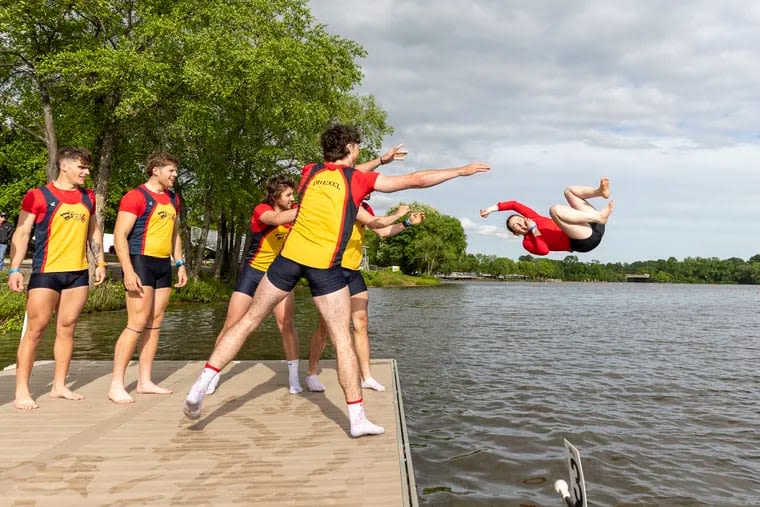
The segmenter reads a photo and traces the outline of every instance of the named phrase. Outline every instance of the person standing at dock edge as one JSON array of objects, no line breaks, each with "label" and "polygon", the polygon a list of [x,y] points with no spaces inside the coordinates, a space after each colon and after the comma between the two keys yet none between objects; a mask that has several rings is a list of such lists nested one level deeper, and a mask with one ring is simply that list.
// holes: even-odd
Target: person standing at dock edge
[{"label": "person standing at dock edge", "polygon": [[113,402],[121,404],[133,403],[134,399],[126,392],[124,378],[127,366],[137,346],[139,350],[139,365],[136,392],[143,394],[172,394],[171,390],[152,383],[152,365],[157,350],[160,328],[172,289],[172,256],[178,272],[178,282],[174,287],[183,287],[187,282],[187,274],[178,227],[180,199],[171,189],[176,181],[179,160],[169,153],[154,153],[146,160],[147,182],[128,192],[122,198],[114,229],[114,244],[123,272],[128,320],[115,346],[113,374],[108,396]]},{"label": "person standing at dock edge", "polygon": [[[300,205],[296,219],[281,252],[272,264],[256,290],[252,304],[240,321],[222,336],[205,366],[185,399],[184,412],[190,418],[200,418],[203,398],[211,381],[237,354],[248,336],[293,288],[302,276],[308,280],[314,303],[325,322],[336,349],[338,377],[347,402],[351,437],[384,433],[383,428],[370,422],[365,415],[357,361],[351,342],[350,321],[350,296],[340,263],[362,200],[372,191],[393,192],[410,188],[427,188],[455,178],[489,170],[487,164],[479,163],[448,169],[418,171],[398,176],[386,176],[377,172],[361,172],[353,168],[359,156],[360,135],[353,127],[337,124],[322,132],[321,142],[325,163],[305,165],[299,189]],[[375,165],[381,165],[385,160],[381,157]]]},{"label": "person standing at dock edge", "polygon": [[[367,227],[361,220],[356,220],[341,263],[349,290],[351,305],[351,322],[353,330],[353,346],[358,359],[361,377],[361,388],[383,392],[386,388],[371,376],[370,349],[368,331],[368,290],[360,270],[363,253],[364,240]],[[315,392],[321,392],[325,390],[317,375],[318,363],[325,347],[328,334],[325,322],[321,319],[311,339],[308,370],[306,379],[308,390]],[[389,219],[386,227],[370,228],[382,238],[391,237],[414,225],[424,222],[424,212],[414,212],[402,222],[393,223],[411,211],[407,205],[401,205],[394,213],[382,219]],[[374,212],[369,204],[369,196],[361,203],[362,209],[374,217]]]},{"label": "person standing at dock edge", "polygon": [[56,310],[56,334],[54,346],[55,370],[50,397],[71,400],[82,400],[83,396],[70,390],[65,383],[73,351],[73,336],[77,320],[87,300],[89,284],[87,245],[96,261],[95,285],[102,283],[106,276],[106,264],[103,251],[103,234],[95,220],[91,219],[95,209],[95,196],[91,189],[84,189],[85,179],[89,174],[92,158],[89,150],[78,148],[61,148],[57,154],[58,177],[52,182],[29,191],[22,201],[17,230],[12,238],[8,282],[11,291],[23,292],[24,280],[20,267],[26,254],[32,231],[35,241],[31,275],[27,287],[27,328],[19,345],[17,355],[15,408],[28,411],[39,407],[29,391],[29,379],[42,333]]}]

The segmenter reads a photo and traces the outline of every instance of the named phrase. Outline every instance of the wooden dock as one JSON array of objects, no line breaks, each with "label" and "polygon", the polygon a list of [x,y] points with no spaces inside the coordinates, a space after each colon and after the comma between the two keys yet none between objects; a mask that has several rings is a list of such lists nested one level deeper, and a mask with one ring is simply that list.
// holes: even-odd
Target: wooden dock
[{"label": "wooden dock", "polygon": [[[134,394],[135,404],[120,407],[106,398],[112,364],[108,361],[73,361],[69,377],[71,388],[87,397],[80,402],[49,398],[53,362],[38,362],[33,370],[31,388],[40,409],[27,412],[14,409],[15,373],[11,368],[0,372],[0,448],[4,451],[0,469],[0,505],[19,507],[45,506],[228,505],[286,506],[418,506],[395,360],[373,360],[373,376],[388,388],[384,393],[364,390],[365,406],[370,420],[385,427],[385,435],[350,438],[346,405],[337,380],[334,361],[322,361],[320,377],[327,392],[290,395],[287,388],[287,364],[283,361],[239,361],[225,368],[218,392],[205,398],[202,418],[193,422],[182,415],[183,398],[198,375],[203,363],[195,361],[156,361],[153,379],[176,393],[167,396]],[[135,388],[136,364],[132,362],[127,373],[129,392]],[[301,360],[302,382],[306,364]]]}]

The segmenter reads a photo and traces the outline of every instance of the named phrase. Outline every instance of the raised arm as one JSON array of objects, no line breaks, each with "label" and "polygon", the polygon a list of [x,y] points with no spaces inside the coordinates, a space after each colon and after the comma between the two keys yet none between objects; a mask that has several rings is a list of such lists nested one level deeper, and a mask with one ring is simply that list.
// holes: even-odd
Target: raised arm
[{"label": "raised arm", "polygon": [[488,217],[491,213],[499,211],[514,211],[529,218],[534,219],[540,215],[532,209],[517,201],[505,201],[497,203],[497,204],[480,210],[480,216],[484,218]]},{"label": "raised arm", "polygon": [[364,163],[356,165],[355,169],[361,172],[368,172],[373,171],[382,165],[388,164],[396,160],[404,160],[408,154],[408,152],[404,147],[403,143],[393,147],[380,157]]},{"label": "raised arm", "polygon": [[484,163],[478,162],[459,167],[444,169],[434,169],[417,171],[403,175],[391,176],[379,174],[374,186],[375,190],[387,193],[413,188],[428,188],[458,177],[465,176],[469,176],[476,173],[489,171],[490,167]]},{"label": "raised arm", "polygon": [[18,225],[11,239],[10,256],[10,266],[8,278],[8,286],[11,291],[18,292],[22,292],[24,288],[24,281],[23,276],[20,271],[20,267],[26,254],[34,225],[36,217],[37,216],[22,209],[19,216]]},{"label": "raised arm", "polygon": [[357,221],[373,230],[378,229],[392,225],[395,221],[404,216],[408,213],[410,209],[409,206],[401,204],[395,212],[390,215],[381,217],[375,216],[370,213],[360,206],[357,216]]},{"label": "raised arm", "polygon": [[424,221],[424,212],[415,212],[411,214],[409,218],[400,223],[396,223],[389,226],[378,229],[373,229],[373,232],[377,233],[380,237],[385,238],[393,236],[403,231],[408,228],[421,223]]}]

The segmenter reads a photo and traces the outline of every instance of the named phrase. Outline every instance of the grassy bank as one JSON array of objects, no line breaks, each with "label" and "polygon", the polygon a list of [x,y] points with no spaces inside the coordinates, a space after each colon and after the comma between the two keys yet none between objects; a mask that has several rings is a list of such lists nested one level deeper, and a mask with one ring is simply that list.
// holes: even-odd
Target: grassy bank
[{"label": "grassy bank", "polygon": [[[222,302],[229,300],[232,288],[210,277],[203,276],[197,280],[190,279],[185,287],[173,290],[170,302],[192,302],[199,303]],[[22,328],[25,311],[26,298],[24,293],[14,293],[7,289],[7,273],[3,273],[0,277],[0,332],[17,332]],[[109,281],[91,288],[83,313],[117,310],[125,308],[125,295],[124,288],[120,281]],[[363,272],[366,284],[370,287],[397,287],[438,285],[439,281],[433,277],[415,277],[388,270]]]},{"label": "grassy bank", "polygon": [[[170,302],[204,302],[227,301],[231,293],[232,289],[212,278],[201,277],[197,280],[190,279],[185,287],[173,290]],[[3,288],[0,288],[0,332],[15,332],[21,330],[25,313],[26,297],[24,293],[15,293],[7,289],[7,273],[3,273],[0,279]],[[98,286],[92,286],[83,313],[117,310],[125,308],[125,291],[121,282],[109,280]]]},{"label": "grassy bank", "polygon": [[405,275],[400,272],[394,272],[388,269],[377,271],[362,271],[363,276],[368,287],[400,287],[423,286],[432,286],[440,284],[439,280],[431,276],[413,276]]}]

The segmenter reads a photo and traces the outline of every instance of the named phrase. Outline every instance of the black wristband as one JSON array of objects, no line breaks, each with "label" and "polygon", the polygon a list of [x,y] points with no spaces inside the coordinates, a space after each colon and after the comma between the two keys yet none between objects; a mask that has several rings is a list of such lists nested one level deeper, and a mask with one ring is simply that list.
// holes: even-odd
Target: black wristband
[{"label": "black wristband", "polygon": [[404,222],[402,222],[405,228],[413,226],[413,225],[410,219],[408,218],[407,218],[402,221]]}]

